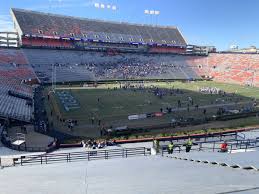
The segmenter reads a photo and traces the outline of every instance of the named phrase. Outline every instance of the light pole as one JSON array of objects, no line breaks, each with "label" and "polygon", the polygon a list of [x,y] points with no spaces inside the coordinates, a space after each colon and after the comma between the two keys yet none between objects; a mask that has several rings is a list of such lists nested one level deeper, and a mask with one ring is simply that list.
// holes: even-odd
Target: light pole
[{"label": "light pole", "polygon": [[52,64],[52,89],[53,93],[55,93],[56,85],[56,65],[54,64]]},{"label": "light pole", "polygon": [[106,9],[110,10],[115,11],[117,10],[117,6],[115,5],[109,4],[99,3],[95,3],[94,6],[95,8],[100,9]]},{"label": "light pole", "polygon": [[[151,20],[151,24],[157,25],[158,21],[158,16],[160,15],[160,11],[156,10],[153,10],[145,9],[144,12],[145,15],[150,16]],[[154,17],[154,23],[153,20],[153,15]]]}]

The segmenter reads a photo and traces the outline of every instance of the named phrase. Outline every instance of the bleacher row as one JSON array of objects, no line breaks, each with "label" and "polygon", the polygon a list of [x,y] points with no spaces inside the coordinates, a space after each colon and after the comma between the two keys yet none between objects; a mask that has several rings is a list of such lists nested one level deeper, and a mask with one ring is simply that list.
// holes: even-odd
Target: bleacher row
[{"label": "bleacher row", "polygon": [[7,77],[0,77],[0,82],[1,86],[0,91],[6,93],[11,90],[12,91],[14,91],[30,98],[33,98],[33,88],[31,86],[24,84],[22,84],[20,80]]},{"label": "bleacher row", "polygon": [[22,52],[21,53],[20,49],[10,49],[0,48],[0,65],[3,64],[8,64],[12,63],[19,64],[28,64],[28,63]]},{"label": "bleacher row", "polygon": [[36,73],[41,80],[47,82],[51,81],[51,77],[53,69],[51,64],[55,64],[57,75],[57,82],[70,81],[95,80],[110,80],[133,79],[195,79],[200,78],[190,66],[191,65],[180,62],[182,56],[170,55],[146,54],[131,53],[123,54],[123,53],[111,56],[109,54],[101,52],[95,52],[59,50],[28,49],[27,49],[23,49],[24,54],[26,55],[29,62],[33,67]]},{"label": "bleacher row", "polygon": [[32,99],[33,97],[33,88],[30,86],[21,83],[21,80],[13,79],[9,77],[8,78],[4,77],[0,77],[0,116],[13,119],[27,122],[31,122],[32,118],[33,106],[27,104],[27,100],[9,95],[9,91],[13,91],[12,92]]},{"label": "bleacher row", "polygon": [[4,48],[0,48],[0,78],[4,78],[8,79],[8,78],[12,79],[15,78],[18,80],[22,80],[26,82],[32,80],[37,79],[37,77],[34,71],[30,65],[27,64],[29,64],[26,57],[23,52],[19,49],[14,49],[16,48],[10,49]]},{"label": "bleacher row", "polygon": [[74,46],[72,42],[67,40],[51,39],[43,39],[29,38],[25,38],[25,36],[22,40],[22,44],[25,46],[29,46],[38,47],[57,48],[55,47],[64,48],[74,48]]},{"label": "bleacher row", "polygon": [[101,41],[105,42],[126,43],[132,43],[136,42],[143,43],[149,43],[181,45],[186,45],[184,38],[176,27],[153,26],[149,25],[141,25],[124,23],[120,23],[103,21],[57,15],[25,10],[21,9],[12,9],[13,14],[14,14],[19,25],[23,33],[29,35],[31,34],[41,36],[63,37],[84,39]]},{"label": "bleacher row", "polygon": [[32,116],[32,107],[26,104],[26,100],[21,99],[6,95],[0,94],[1,99],[0,106],[0,115],[4,117],[10,118],[27,122],[31,122]]},{"label": "bleacher row", "polygon": [[259,54],[242,54],[212,53],[207,57],[187,57],[187,63],[195,66],[198,74],[208,76],[213,78],[214,80],[227,83],[233,83],[245,85],[259,86]]},{"label": "bleacher row", "polygon": [[[154,54],[140,54],[134,53],[109,55],[108,53],[100,52],[96,52],[64,50],[32,49],[0,49],[0,76],[23,79],[34,78],[38,77],[47,82],[51,82],[52,64],[56,64],[57,74],[57,81],[61,82],[72,81],[118,79],[136,79],[140,78],[169,79],[193,79],[200,78],[201,76],[213,78],[216,81],[228,83],[235,83],[245,85],[259,86],[259,55],[255,54],[240,54],[212,53],[208,56],[188,56],[176,55]],[[19,64],[18,61],[23,65],[14,65],[9,63]],[[33,68],[29,65],[24,64],[31,64]]]},{"label": "bleacher row", "polygon": [[16,78],[20,80],[29,81],[35,79],[36,79],[36,75],[34,71],[31,67],[30,65],[25,65],[12,68],[8,68],[9,65],[10,67],[10,64],[6,64],[1,67],[1,63],[0,66],[0,77],[12,78]]}]

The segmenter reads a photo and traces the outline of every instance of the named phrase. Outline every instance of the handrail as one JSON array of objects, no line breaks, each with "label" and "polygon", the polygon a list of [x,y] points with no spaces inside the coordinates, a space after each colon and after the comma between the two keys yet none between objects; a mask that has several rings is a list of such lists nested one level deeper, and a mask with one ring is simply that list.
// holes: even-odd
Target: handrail
[{"label": "handrail", "polygon": [[237,135],[243,139],[246,139],[246,135],[244,133],[240,132],[237,134]]},{"label": "handrail", "polygon": [[[236,133],[232,134],[223,134],[219,136],[215,136],[201,137],[204,138],[204,141],[195,141],[196,144],[211,143],[216,143],[221,144],[219,143],[223,141],[222,137],[228,137],[235,136],[235,138],[231,139],[227,139],[228,142],[235,141],[245,141],[243,140],[244,139],[240,140],[237,138],[237,134]],[[217,140],[211,140],[208,138],[220,138]],[[177,142],[179,142],[178,138],[176,141]],[[179,144],[177,145],[183,145],[181,144],[177,143]]]},{"label": "handrail", "polygon": [[[229,134],[233,134],[231,135],[238,133],[251,130],[258,129],[259,125],[258,127],[242,128],[240,129],[230,130],[219,132],[203,133],[197,134],[193,134],[178,136],[173,136],[159,137],[155,138],[160,141],[169,141],[176,140],[187,139],[191,137],[192,138],[196,138],[213,137],[218,137]],[[149,138],[144,138],[138,139],[140,138],[134,139],[120,140],[116,140],[116,143],[122,144],[127,143],[133,143],[144,142],[148,142],[153,140],[153,137],[147,137]]]},{"label": "handrail", "polygon": [[125,158],[133,156],[142,156],[151,155],[151,149],[144,147],[139,147],[137,148],[130,148],[103,150],[92,150],[83,152],[79,152],[59,153],[53,154],[31,155],[21,156],[19,157],[14,159],[14,165],[20,164],[22,166],[28,164],[46,164],[58,162],[69,162],[83,160],[89,160],[87,161],[94,160],[102,159],[121,158]]},{"label": "handrail", "polygon": [[[242,149],[246,150],[244,151],[246,152],[248,148],[255,148],[259,147],[259,139],[255,138],[257,139],[236,140],[235,142],[231,143],[228,144],[229,148],[229,153],[232,153],[233,150]],[[222,143],[215,141],[211,141],[213,142],[198,142],[194,143],[194,145],[191,150],[203,151],[206,150],[211,150],[214,152],[218,150],[220,150],[220,144]],[[174,146],[173,151],[177,146],[178,148],[178,153],[179,153],[185,150],[181,149],[181,146],[184,146],[184,144],[178,144]],[[163,146],[161,146],[161,151],[162,157],[167,151],[167,146],[165,145]],[[211,146],[203,146],[209,143],[213,145]],[[195,146],[197,147],[194,147]]]}]

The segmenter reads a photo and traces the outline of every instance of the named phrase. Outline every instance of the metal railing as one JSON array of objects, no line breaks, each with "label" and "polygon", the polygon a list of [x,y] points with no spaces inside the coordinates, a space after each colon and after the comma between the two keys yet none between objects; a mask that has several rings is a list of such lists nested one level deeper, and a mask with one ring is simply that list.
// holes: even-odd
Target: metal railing
[{"label": "metal railing", "polygon": [[[235,150],[244,150],[246,153],[247,149],[259,147],[259,138],[255,138],[257,139],[236,140],[232,140],[232,141],[228,143],[228,149],[229,153],[231,153]],[[212,141],[208,142],[200,142],[194,143],[191,149],[193,151],[213,151],[211,152],[219,151],[221,150],[220,146],[222,142],[215,141]],[[184,144],[175,144],[173,149],[173,153],[179,153],[185,151],[183,148],[184,146]],[[167,147],[166,145],[160,147],[162,156],[168,152]]]},{"label": "metal railing", "polygon": [[14,158],[14,165],[20,165],[22,166],[28,164],[47,164],[59,162],[70,162],[84,160],[90,161],[91,160],[109,159],[116,158],[127,158],[133,156],[143,156],[150,155],[151,153],[151,149],[143,147],[139,147],[137,148],[125,148],[121,149],[99,150],[94,150],[82,152],[59,153],[55,154],[30,155],[23,156],[16,158]]},{"label": "metal railing", "polygon": [[186,140],[189,138],[195,139],[196,141],[203,142],[210,142],[217,141],[219,142],[225,140],[229,140],[227,141],[240,139],[242,140],[246,138],[244,133],[238,132],[233,132],[229,133],[222,133],[212,134],[214,133],[201,134],[187,135],[183,137],[181,136],[176,136],[172,138],[162,138],[164,139],[159,141],[174,141],[178,142],[181,141]]},{"label": "metal railing", "polygon": [[229,151],[230,153],[234,150],[240,149],[244,149],[246,153],[247,149],[254,148],[255,148],[259,147],[259,138],[257,138],[255,139],[240,140],[236,140],[238,141],[233,143],[231,145],[230,143],[230,147]]}]

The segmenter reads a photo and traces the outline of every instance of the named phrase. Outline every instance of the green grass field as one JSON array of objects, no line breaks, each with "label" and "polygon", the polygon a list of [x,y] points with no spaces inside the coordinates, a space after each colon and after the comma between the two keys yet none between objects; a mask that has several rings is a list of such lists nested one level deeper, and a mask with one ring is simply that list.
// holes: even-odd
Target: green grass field
[{"label": "green grass field", "polygon": [[[101,120],[102,125],[107,126],[121,126],[126,125],[130,127],[141,126],[150,126],[156,124],[161,124],[170,122],[172,118],[187,117],[199,118],[204,117],[203,111],[206,107],[207,112],[206,113],[207,116],[215,115],[218,107],[223,106],[232,109],[241,108],[250,104],[254,98],[259,99],[259,88],[255,88],[229,84],[225,84],[208,81],[201,81],[192,83],[172,82],[168,83],[162,82],[145,83],[145,87],[149,88],[151,85],[163,89],[180,89],[184,93],[163,96],[161,99],[153,94],[149,89],[142,90],[126,89],[128,90],[120,89],[120,84],[106,84],[100,85],[96,88],[85,88],[77,86],[72,86],[68,87],[64,86],[59,86],[56,91],[68,91],[80,102],[80,108],[75,110],[67,111],[64,109],[56,95],[52,95],[50,106],[48,106],[47,110],[54,110],[55,115],[58,115],[63,118],[68,119],[77,119],[80,125],[75,129],[79,135],[92,134],[98,134],[98,129],[97,120]],[[139,120],[129,121],[127,116],[134,114],[138,114],[154,112],[159,112],[161,108],[171,107],[177,109],[177,103],[180,99],[182,104],[180,109],[176,110],[172,113],[162,117],[150,118]],[[197,91],[201,87],[216,87],[221,89],[228,93],[236,93],[234,97],[207,94],[203,94]],[[192,106],[190,106],[190,112],[187,111],[188,97],[192,97],[195,106],[197,103],[200,107],[198,111]],[[57,127],[61,128],[65,128],[64,124],[59,123],[52,119]],[[91,118],[95,117],[95,124],[91,125]],[[114,87],[118,87],[115,91]],[[98,103],[98,97],[100,100]]]}]

